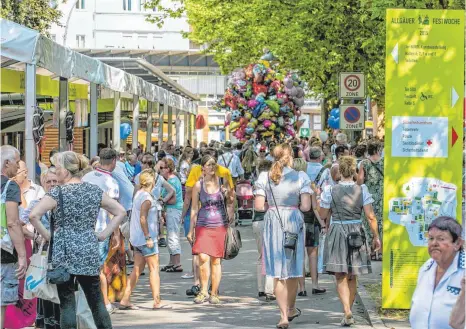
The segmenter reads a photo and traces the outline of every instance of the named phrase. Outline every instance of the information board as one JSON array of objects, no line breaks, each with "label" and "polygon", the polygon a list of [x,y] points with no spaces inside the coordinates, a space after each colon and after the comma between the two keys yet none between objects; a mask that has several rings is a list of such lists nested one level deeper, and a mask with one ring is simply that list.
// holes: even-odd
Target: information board
[{"label": "information board", "polygon": [[462,165],[462,146],[460,142],[463,137],[463,105],[460,100],[464,98],[464,10],[422,10],[388,9],[386,23],[386,66],[384,192],[382,308],[409,308],[420,266],[429,258],[427,247],[427,227],[437,216],[450,216],[461,220]]}]

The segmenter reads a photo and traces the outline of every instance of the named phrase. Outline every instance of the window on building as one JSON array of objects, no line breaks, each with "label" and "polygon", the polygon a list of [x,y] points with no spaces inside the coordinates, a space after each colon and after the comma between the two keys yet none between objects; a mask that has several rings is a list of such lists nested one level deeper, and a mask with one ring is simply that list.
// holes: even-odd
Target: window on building
[{"label": "window on building", "polygon": [[76,35],[76,47],[79,48],[85,48],[85,35]]},{"label": "window on building", "polygon": [[76,3],[76,9],[85,9],[85,0],[77,0]]},{"label": "window on building", "polygon": [[198,49],[202,48],[199,46],[201,45],[193,41],[189,40],[189,49]]},{"label": "window on building", "polygon": [[148,36],[146,35],[138,35],[138,49],[149,49],[148,38]]},{"label": "window on building", "polygon": [[123,10],[126,11],[132,11],[132,0],[123,0]]},{"label": "window on building", "polygon": [[133,48],[133,35],[131,34],[123,34],[123,47],[126,48]]}]

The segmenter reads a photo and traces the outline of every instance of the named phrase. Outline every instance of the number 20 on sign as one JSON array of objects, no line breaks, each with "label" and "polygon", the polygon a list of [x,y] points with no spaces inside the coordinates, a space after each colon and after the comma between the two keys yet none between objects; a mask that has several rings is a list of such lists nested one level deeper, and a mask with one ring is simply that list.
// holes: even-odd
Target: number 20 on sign
[{"label": "number 20 on sign", "polygon": [[359,72],[341,72],[339,79],[339,97],[345,99],[361,99],[365,98],[366,89],[365,82],[365,77],[363,73]]}]

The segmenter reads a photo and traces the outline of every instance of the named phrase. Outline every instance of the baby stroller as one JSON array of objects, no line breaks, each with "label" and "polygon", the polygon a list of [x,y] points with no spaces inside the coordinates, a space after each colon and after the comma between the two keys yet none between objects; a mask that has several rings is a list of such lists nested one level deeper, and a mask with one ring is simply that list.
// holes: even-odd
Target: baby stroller
[{"label": "baby stroller", "polygon": [[245,224],[245,222],[252,223],[254,215],[254,202],[253,187],[251,182],[247,180],[242,180],[237,182],[236,187],[237,205],[235,214],[236,224],[241,226]]}]

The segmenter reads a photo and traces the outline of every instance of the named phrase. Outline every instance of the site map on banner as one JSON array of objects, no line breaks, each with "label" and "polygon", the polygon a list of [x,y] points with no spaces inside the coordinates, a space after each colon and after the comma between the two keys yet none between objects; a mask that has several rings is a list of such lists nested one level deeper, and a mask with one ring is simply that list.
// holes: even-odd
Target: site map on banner
[{"label": "site map on banner", "polygon": [[382,308],[410,308],[411,298],[416,286],[419,268],[429,257],[427,250],[427,227],[438,216],[449,216],[461,219],[462,161],[463,118],[464,64],[464,11],[420,10],[388,9],[387,14],[386,65],[386,123],[384,192],[384,224],[382,302]]}]

